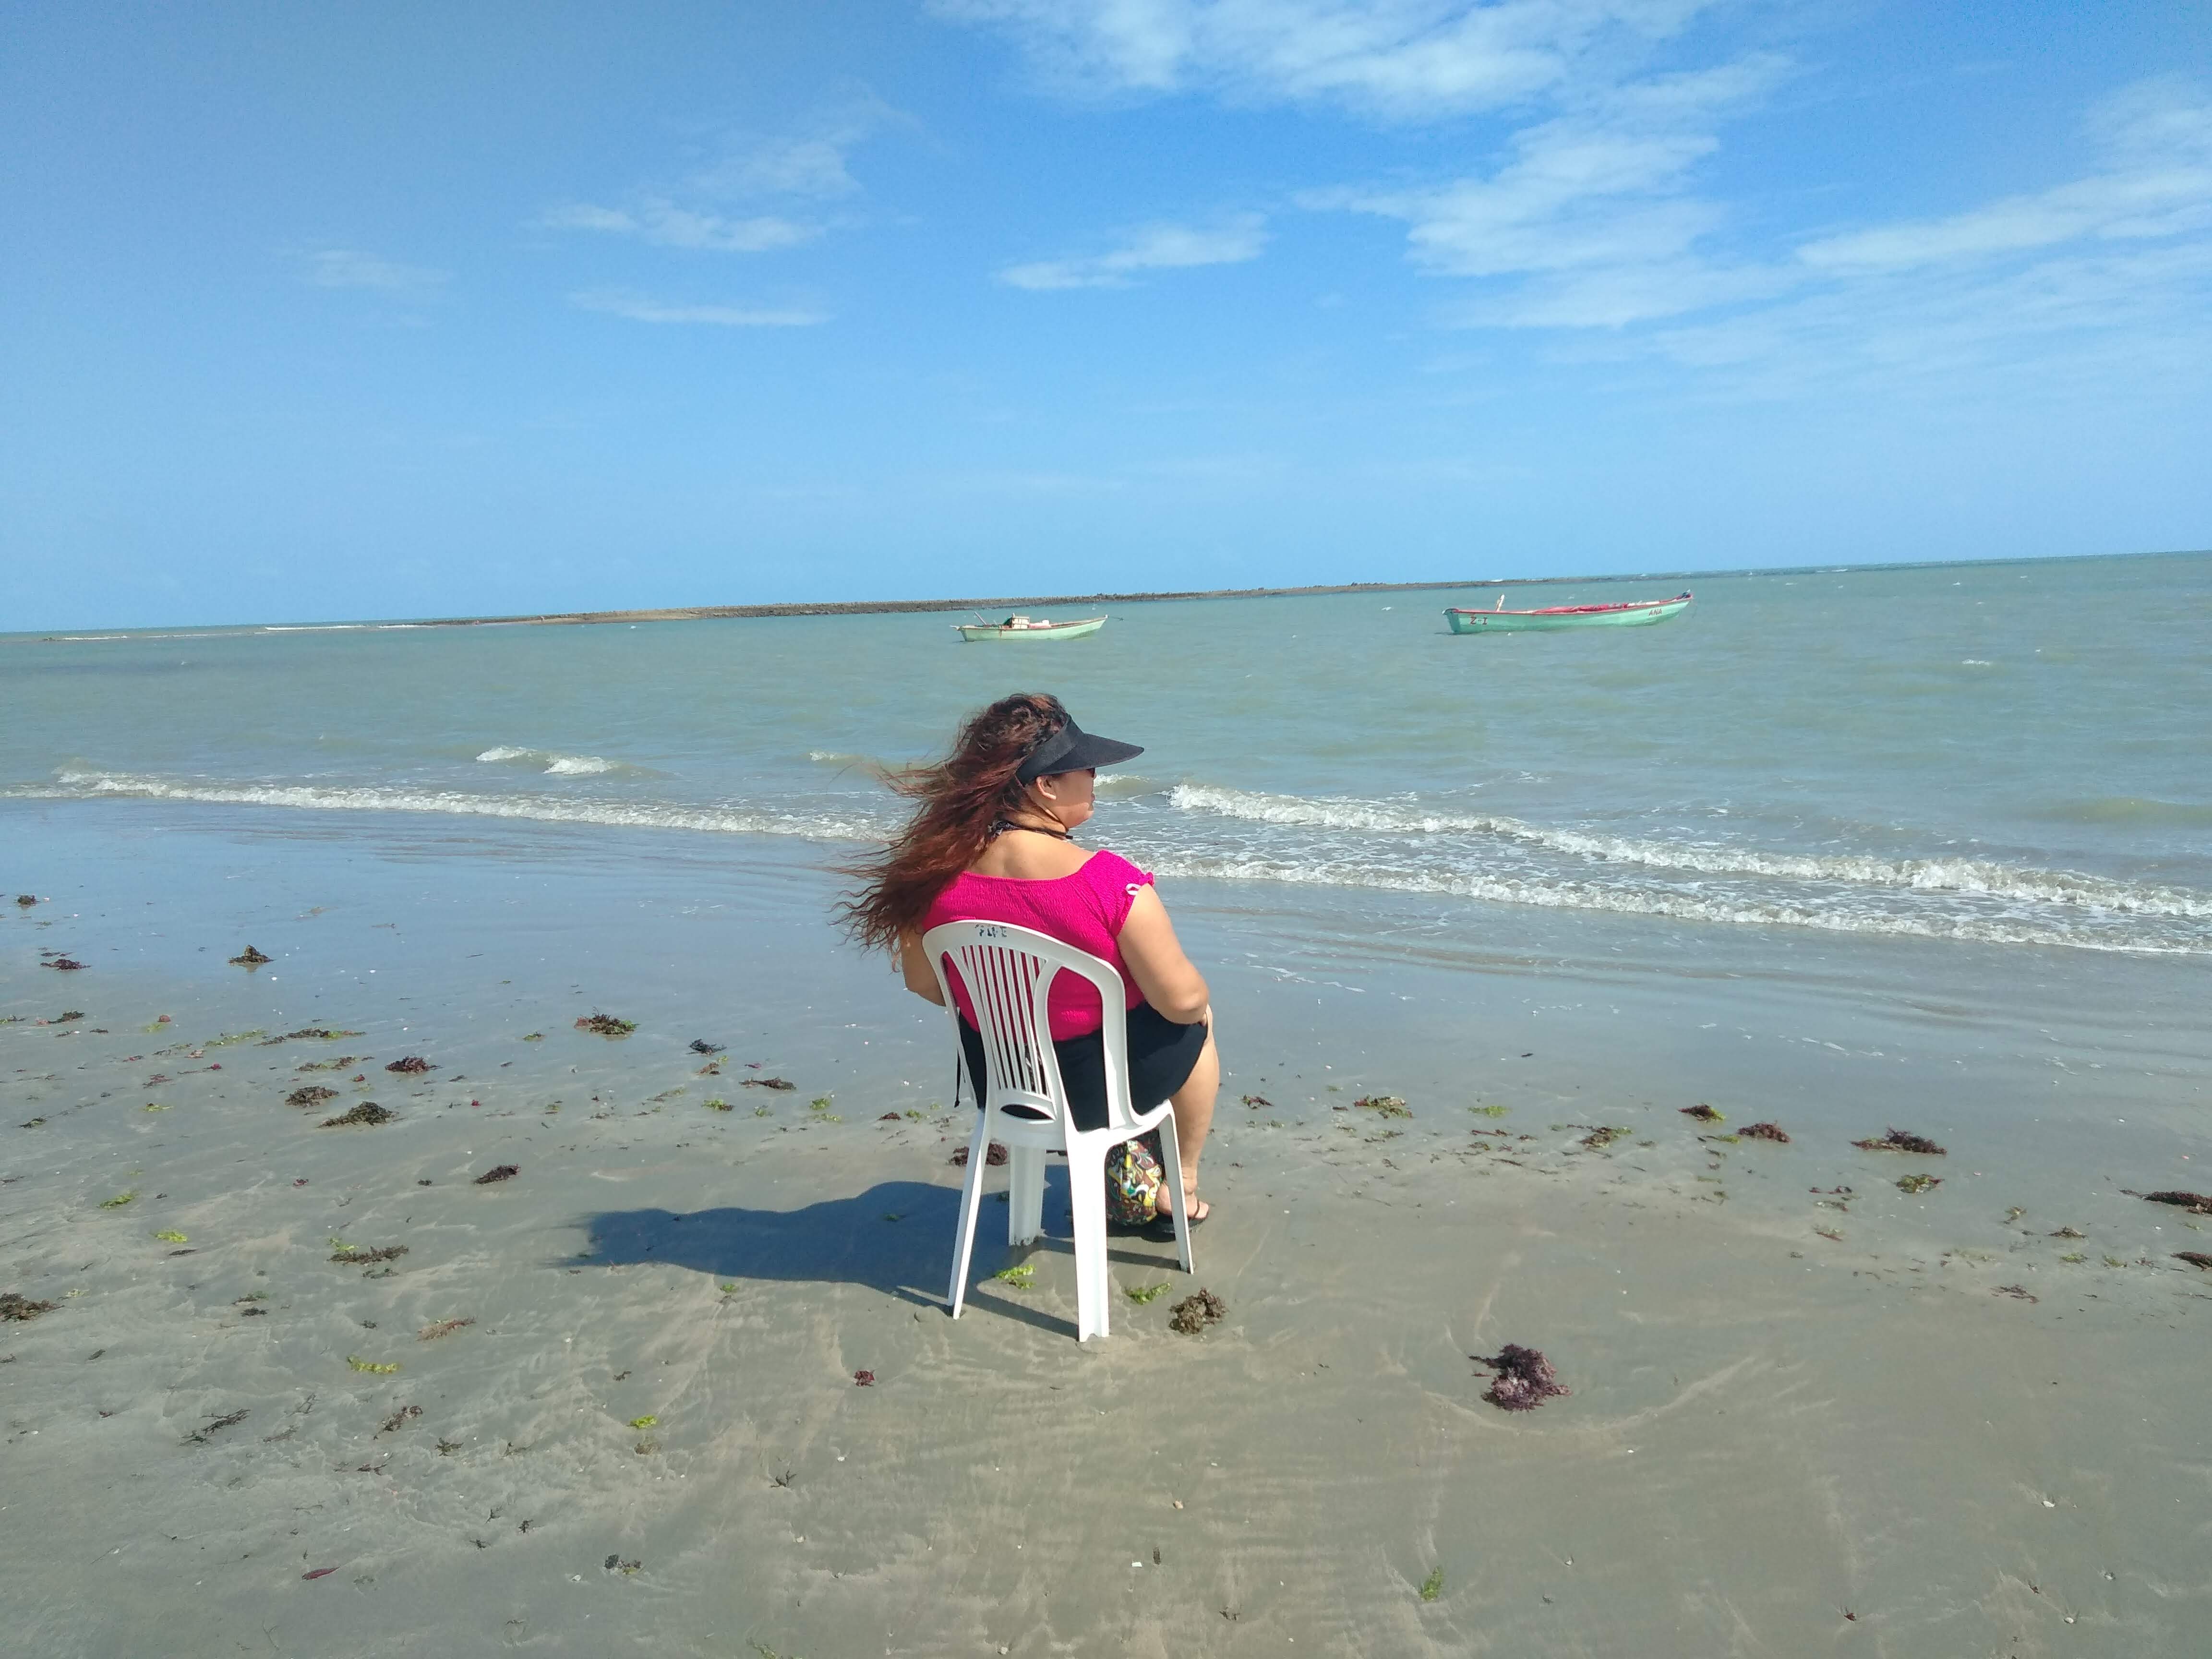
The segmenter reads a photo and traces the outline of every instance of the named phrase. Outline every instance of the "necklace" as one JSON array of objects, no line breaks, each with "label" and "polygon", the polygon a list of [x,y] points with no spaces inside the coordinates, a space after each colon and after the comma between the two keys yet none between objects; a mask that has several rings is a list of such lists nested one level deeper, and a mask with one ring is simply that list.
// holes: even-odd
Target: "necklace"
[{"label": "necklace", "polygon": [[1001,817],[992,824],[990,832],[992,838],[1011,830],[1022,830],[1043,835],[1066,842],[1073,842],[1073,834],[1064,830],[1054,830],[1020,823]]}]

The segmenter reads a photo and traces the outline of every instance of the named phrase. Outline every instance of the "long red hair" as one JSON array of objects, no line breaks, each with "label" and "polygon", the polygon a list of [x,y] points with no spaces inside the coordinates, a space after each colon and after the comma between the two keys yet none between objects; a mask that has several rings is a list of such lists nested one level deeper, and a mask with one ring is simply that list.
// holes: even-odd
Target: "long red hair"
[{"label": "long red hair", "polygon": [[1018,693],[1000,699],[967,719],[945,759],[884,775],[889,787],[920,803],[913,818],[878,858],[840,868],[863,884],[842,899],[838,912],[851,937],[867,948],[896,951],[903,936],[916,930],[943,888],[975,860],[989,842],[994,822],[1023,805],[1025,787],[1016,775],[1023,762],[1070,720],[1060,701],[1048,694]]}]

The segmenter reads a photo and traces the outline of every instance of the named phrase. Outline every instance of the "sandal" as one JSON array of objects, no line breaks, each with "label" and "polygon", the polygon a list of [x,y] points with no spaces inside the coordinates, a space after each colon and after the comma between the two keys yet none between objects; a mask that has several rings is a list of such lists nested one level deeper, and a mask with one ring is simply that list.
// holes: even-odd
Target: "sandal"
[{"label": "sandal", "polygon": [[[1153,1242],[1170,1243],[1176,1242],[1178,1236],[1173,1212],[1160,1213],[1143,1231],[1142,1236]],[[1198,1201],[1198,1213],[1189,1218],[1188,1224],[1194,1230],[1203,1224],[1210,1218],[1211,1204],[1202,1199]]]}]

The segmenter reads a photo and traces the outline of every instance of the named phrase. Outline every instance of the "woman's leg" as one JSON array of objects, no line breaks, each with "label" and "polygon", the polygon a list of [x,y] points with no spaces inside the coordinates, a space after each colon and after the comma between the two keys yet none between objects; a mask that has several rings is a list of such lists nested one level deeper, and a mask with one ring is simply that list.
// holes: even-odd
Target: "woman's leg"
[{"label": "woman's leg", "polygon": [[[1206,1016],[1209,1031],[1200,1055],[1185,1083],[1170,1097],[1185,1188],[1194,1216],[1202,1220],[1211,1207],[1200,1198],[1199,1173],[1200,1157],[1212,1123],[1220,1078],[1220,1067],[1212,1027],[1211,1009]],[[1161,1196],[1164,1209],[1167,1193],[1164,1188]]]}]

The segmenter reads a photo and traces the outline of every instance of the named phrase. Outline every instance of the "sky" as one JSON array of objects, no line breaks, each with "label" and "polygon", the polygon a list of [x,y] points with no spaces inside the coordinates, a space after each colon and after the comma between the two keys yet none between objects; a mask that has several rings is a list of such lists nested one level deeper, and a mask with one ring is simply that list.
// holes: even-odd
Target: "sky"
[{"label": "sky", "polygon": [[2212,545],[2212,11],[2200,3],[1940,5],[1887,0],[633,0],[625,5],[15,2],[0,54],[0,630],[517,613],[599,608],[1392,581],[2200,549]]}]

